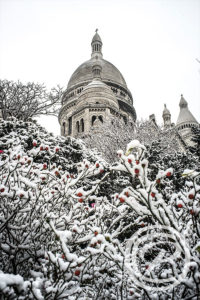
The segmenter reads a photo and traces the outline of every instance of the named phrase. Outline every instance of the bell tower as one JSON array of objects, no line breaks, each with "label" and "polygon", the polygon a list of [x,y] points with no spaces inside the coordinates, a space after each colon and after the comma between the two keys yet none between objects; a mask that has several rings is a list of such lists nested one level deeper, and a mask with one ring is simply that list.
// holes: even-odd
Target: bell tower
[{"label": "bell tower", "polygon": [[171,115],[169,110],[167,109],[166,104],[164,104],[164,108],[162,118],[163,116],[164,126],[166,128],[172,127],[171,126]]}]

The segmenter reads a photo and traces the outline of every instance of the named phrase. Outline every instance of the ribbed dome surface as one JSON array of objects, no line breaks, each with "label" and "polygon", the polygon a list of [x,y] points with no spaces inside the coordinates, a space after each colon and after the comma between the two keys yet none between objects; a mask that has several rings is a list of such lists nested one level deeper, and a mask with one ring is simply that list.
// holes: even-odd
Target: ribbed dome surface
[{"label": "ribbed dome surface", "polygon": [[87,81],[92,81],[93,77],[92,68],[93,65],[97,64],[101,66],[102,68],[101,75],[101,79],[104,81],[110,81],[118,84],[124,86],[122,87],[127,87],[124,79],[121,73],[120,72],[114,65],[107,61],[101,58],[97,59],[95,58],[91,58],[91,59],[85,62],[78,67],[72,75],[69,81],[67,89],[69,89],[74,86],[80,83],[89,82]]}]

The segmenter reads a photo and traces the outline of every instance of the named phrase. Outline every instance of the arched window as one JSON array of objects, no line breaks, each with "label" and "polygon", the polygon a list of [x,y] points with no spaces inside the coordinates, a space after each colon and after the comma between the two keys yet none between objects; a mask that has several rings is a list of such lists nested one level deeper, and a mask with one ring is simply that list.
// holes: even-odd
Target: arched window
[{"label": "arched window", "polygon": [[103,116],[99,116],[99,120],[100,120],[102,124],[103,122]]},{"label": "arched window", "polygon": [[127,117],[125,116],[123,116],[124,123],[127,124]]},{"label": "arched window", "polygon": [[79,122],[78,120],[76,123],[76,132],[79,133],[80,129]]},{"label": "arched window", "polygon": [[80,122],[81,132],[84,132],[84,120],[82,118]]},{"label": "arched window", "polygon": [[65,122],[63,122],[63,133],[65,136]]},{"label": "arched window", "polygon": [[68,134],[70,135],[72,132],[72,117],[68,118]]},{"label": "arched window", "polygon": [[92,116],[92,126],[93,126],[95,119],[96,121],[96,116]]}]

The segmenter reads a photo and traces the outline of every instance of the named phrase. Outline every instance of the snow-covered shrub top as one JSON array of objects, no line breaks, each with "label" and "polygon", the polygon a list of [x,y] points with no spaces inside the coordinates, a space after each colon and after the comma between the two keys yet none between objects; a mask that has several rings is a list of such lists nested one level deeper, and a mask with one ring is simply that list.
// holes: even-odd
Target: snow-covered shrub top
[{"label": "snow-covered shrub top", "polygon": [[[200,268],[199,257],[200,241],[199,243],[200,229],[199,223],[200,197],[199,172],[186,171],[183,177],[185,182],[177,193],[172,180],[174,173],[173,167],[159,171],[154,180],[148,178],[149,163],[145,155],[145,147],[137,141],[130,142],[125,153],[118,151],[119,162],[111,166],[107,164],[98,156],[87,150],[82,142],[70,138],[54,137],[46,133],[43,129],[32,123],[23,123],[14,120],[0,123],[0,240],[0,292],[9,299],[147,299],[165,299],[166,292],[145,289],[138,286],[127,272],[125,265],[127,240],[140,229],[153,225],[166,226],[184,235],[186,242],[183,246],[188,249],[191,259],[187,264],[185,281],[167,291],[167,295],[179,299],[195,298],[199,290]],[[152,255],[140,259],[140,265],[144,276],[166,278],[172,274],[176,266],[177,273],[182,271],[183,264],[180,256],[170,265],[163,264],[155,271],[151,269]],[[174,250],[166,248],[167,255]],[[180,241],[179,249],[184,243]],[[120,191],[116,192],[116,185]]]}]

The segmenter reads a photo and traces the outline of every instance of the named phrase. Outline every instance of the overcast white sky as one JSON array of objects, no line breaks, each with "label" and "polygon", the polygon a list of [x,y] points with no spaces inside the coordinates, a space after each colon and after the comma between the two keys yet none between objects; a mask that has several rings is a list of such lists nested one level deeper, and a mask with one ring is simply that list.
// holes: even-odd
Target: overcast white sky
[{"label": "overcast white sky", "polygon": [[[103,42],[103,56],[117,67],[122,73],[133,96],[135,108],[139,119],[144,119],[154,112],[160,124],[164,104],[165,102],[172,115],[172,121],[176,122],[178,116],[180,95],[182,93],[189,104],[189,109],[200,123],[200,64],[196,61],[197,57],[200,61],[200,0],[0,0],[0,78],[12,80],[33,81],[46,84],[50,88],[58,84],[66,87],[69,79],[76,68],[83,62],[89,59],[91,54],[91,40],[97,27]],[[59,134],[59,125],[57,120],[42,120],[49,130]]]}]

